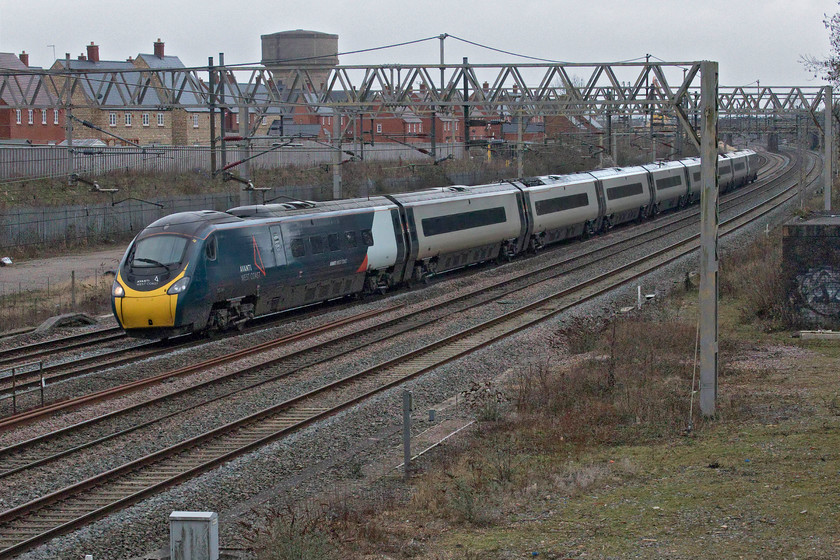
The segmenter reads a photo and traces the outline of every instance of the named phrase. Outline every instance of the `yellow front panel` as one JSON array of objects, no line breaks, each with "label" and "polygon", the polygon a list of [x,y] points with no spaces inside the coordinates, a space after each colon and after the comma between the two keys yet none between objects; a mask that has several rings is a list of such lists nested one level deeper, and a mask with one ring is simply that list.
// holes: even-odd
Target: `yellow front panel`
[{"label": "yellow front panel", "polygon": [[157,289],[147,292],[138,291],[127,287],[119,274],[117,279],[125,290],[125,296],[121,298],[116,298],[115,305],[123,329],[166,327],[174,326],[178,295],[169,295],[165,292],[174,283],[185,275],[186,269],[165,285]]},{"label": "yellow front panel", "polygon": [[149,297],[126,297],[122,298],[121,312],[122,326],[127,329],[136,328],[165,327],[174,325],[175,309],[178,295],[160,295]]}]

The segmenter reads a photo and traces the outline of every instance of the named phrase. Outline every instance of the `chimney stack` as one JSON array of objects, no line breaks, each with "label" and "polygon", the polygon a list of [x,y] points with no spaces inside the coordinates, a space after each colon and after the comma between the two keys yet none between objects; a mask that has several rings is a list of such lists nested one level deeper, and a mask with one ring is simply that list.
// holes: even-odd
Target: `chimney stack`
[{"label": "chimney stack", "polygon": [[29,65],[29,54],[24,51],[20,53],[19,58],[24,65],[28,67]]},{"label": "chimney stack", "polygon": [[87,47],[87,59],[93,63],[99,62],[99,46],[94,44],[92,41]]},{"label": "chimney stack", "polygon": [[154,55],[159,58],[164,59],[164,44],[159,37],[155,43],[154,41]]},{"label": "chimney stack", "polygon": [[82,53],[81,52],[78,56],[78,60],[82,61],[86,61],[87,60],[86,56]]}]

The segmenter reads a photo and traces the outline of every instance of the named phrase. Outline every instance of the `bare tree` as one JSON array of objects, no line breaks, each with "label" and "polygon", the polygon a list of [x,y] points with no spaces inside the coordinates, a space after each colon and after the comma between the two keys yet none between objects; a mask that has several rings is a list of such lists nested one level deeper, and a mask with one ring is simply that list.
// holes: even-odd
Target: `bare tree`
[{"label": "bare tree", "polygon": [[831,16],[825,15],[824,24],[830,33],[830,55],[824,59],[816,57],[812,55],[800,55],[800,61],[807,70],[813,72],[815,77],[824,79],[835,86],[840,86],[840,13],[836,13]]}]

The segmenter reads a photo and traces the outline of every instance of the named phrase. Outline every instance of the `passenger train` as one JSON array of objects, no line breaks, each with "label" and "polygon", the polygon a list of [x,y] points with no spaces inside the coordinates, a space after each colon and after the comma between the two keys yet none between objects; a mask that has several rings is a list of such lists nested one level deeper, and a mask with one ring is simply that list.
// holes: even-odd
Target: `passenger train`
[{"label": "passenger train", "polygon": [[[682,207],[699,199],[701,187],[699,157],[676,161],[571,174],[542,176],[475,186],[451,186],[408,193],[323,202],[302,201],[237,207],[224,212],[200,211],[176,213],[157,220],[140,232],[129,246],[119,266],[112,290],[112,310],[123,329],[132,337],[164,338],[188,333],[229,329],[256,317],[348,295],[370,293],[425,280],[438,273],[484,261],[506,260],[570,238],[591,236],[628,221],[645,219],[665,210]],[[724,192],[756,179],[759,162],[755,152],[746,150],[718,156],[719,189]]]}]

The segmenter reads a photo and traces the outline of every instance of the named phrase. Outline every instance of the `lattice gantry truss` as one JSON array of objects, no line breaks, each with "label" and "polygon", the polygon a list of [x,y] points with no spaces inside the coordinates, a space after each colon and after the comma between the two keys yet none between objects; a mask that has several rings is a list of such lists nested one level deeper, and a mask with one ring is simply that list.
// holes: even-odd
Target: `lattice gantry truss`
[{"label": "lattice gantry truss", "polygon": [[[0,96],[9,108],[93,108],[106,109],[248,107],[260,114],[272,106],[290,110],[303,106],[312,111],[365,114],[410,110],[419,114],[452,112],[456,107],[470,113],[531,116],[542,115],[631,115],[657,112],[674,114],[694,143],[699,146],[699,136],[688,117],[700,111],[699,62],[519,64],[465,64],[456,65],[334,66],[315,76],[309,68],[282,68],[282,83],[264,66],[211,66],[195,68],[111,70],[64,70],[0,71]],[[818,114],[824,107],[826,87],[754,87],[718,87],[718,111],[720,115],[775,115],[795,113],[809,114],[820,131],[823,126]]]}]

